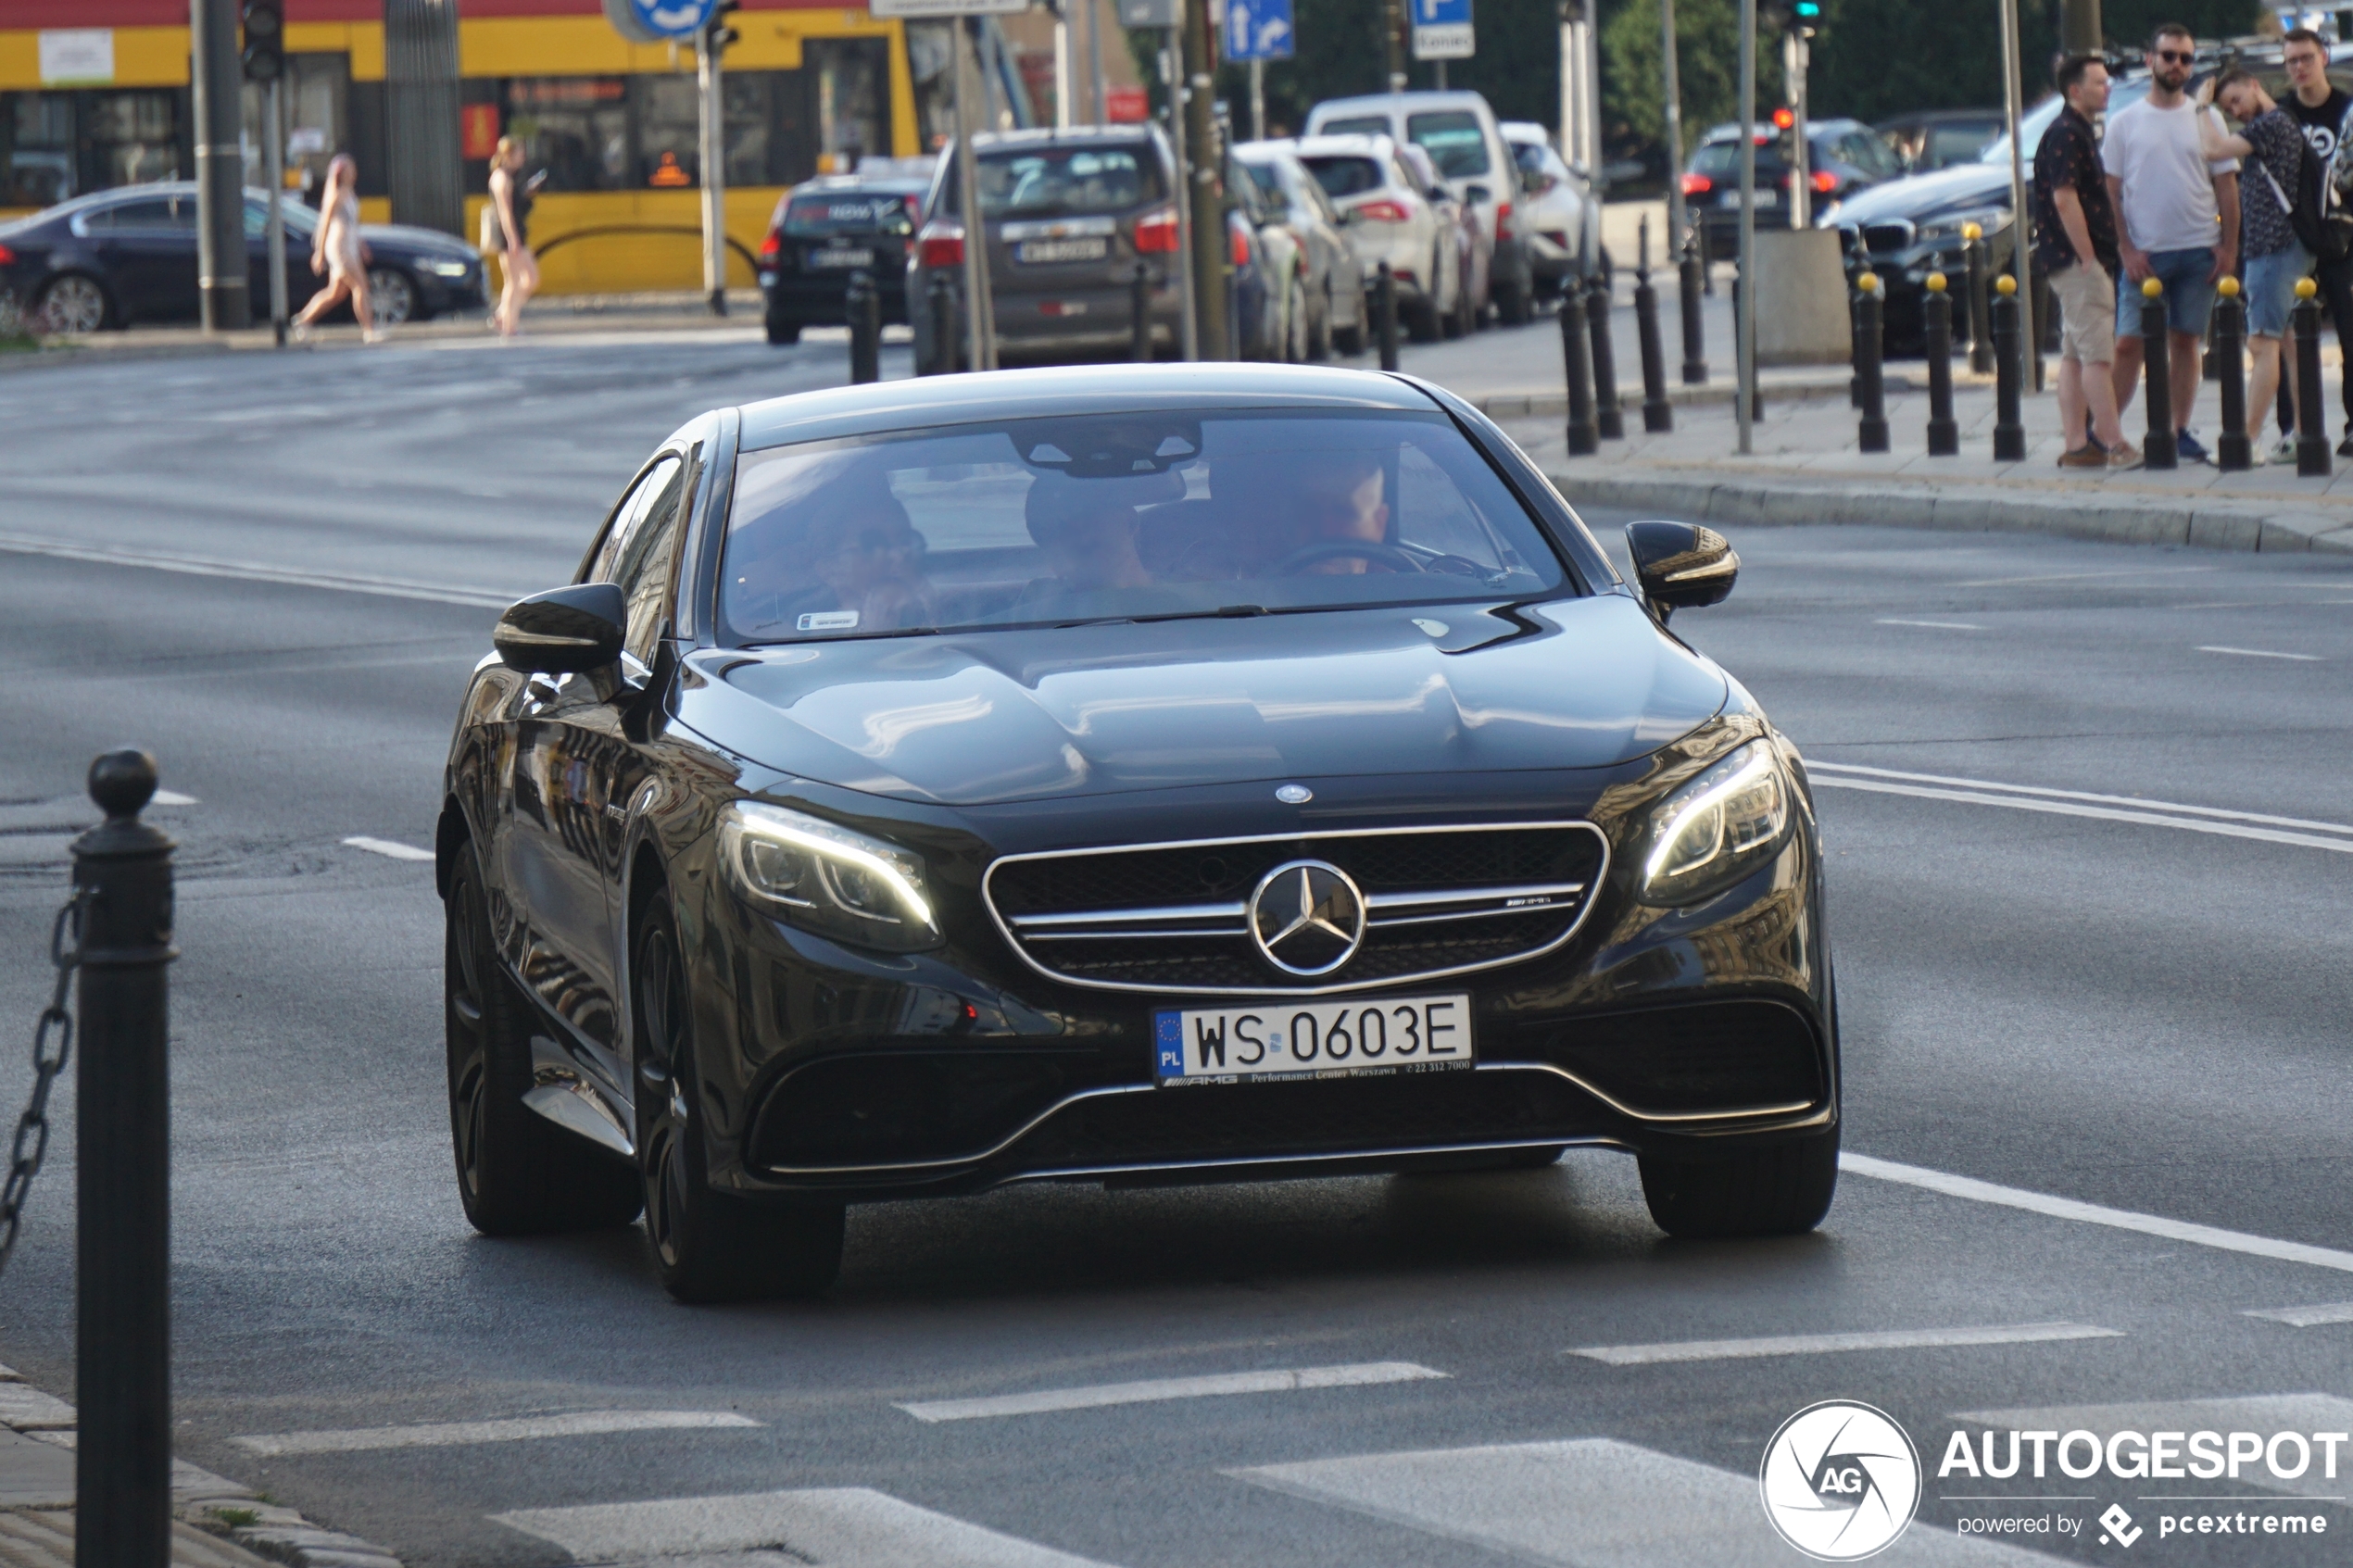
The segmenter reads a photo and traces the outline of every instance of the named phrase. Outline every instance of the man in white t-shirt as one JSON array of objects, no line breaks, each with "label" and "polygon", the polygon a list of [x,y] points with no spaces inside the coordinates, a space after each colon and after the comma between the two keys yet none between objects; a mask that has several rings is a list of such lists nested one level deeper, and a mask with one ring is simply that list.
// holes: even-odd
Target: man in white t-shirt
[{"label": "man in white t-shirt", "polygon": [[2201,380],[2199,354],[2219,280],[2235,269],[2240,225],[2236,159],[2206,160],[2196,119],[2204,112],[2183,94],[2195,61],[2195,40],[2181,23],[2163,23],[2157,29],[2145,56],[2152,82],[2145,99],[2110,117],[2102,145],[2102,161],[2113,207],[2120,219],[2120,249],[2126,277],[2119,291],[2114,370],[2119,410],[2129,406],[2145,358],[2141,331],[2142,282],[2154,277],[2162,284],[2168,331],[2170,383],[2178,454],[2185,461],[2207,461],[2207,450],[2189,432],[2190,415]]}]

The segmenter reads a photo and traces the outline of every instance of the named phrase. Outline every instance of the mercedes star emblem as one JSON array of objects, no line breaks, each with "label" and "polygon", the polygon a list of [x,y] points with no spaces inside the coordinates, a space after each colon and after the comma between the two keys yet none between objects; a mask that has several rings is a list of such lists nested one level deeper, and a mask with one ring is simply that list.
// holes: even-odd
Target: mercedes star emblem
[{"label": "mercedes star emblem", "polygon": [[1287,973],[1306,978],[1335,972],[1354,955],[1365,934],[1365,902],[1353,881],[1338,868],[1321,860],[1296,860],[1279,866],[1261,879],[1250,899],[1248,912],[1252,940],[1270,963]]},{"label": "mercedes star emblem", "polygon": [[1306,786],[1296,784],[1285,784],[1276,790],[1276,797],[1283,803],[1295,805],[1303,804],[1313,799],[1313,791]]}]

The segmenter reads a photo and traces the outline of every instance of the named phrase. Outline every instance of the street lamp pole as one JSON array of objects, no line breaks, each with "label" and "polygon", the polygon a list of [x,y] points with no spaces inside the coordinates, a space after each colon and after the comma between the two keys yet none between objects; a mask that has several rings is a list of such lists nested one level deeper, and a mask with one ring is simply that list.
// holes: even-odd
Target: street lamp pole
[{"label": "street lamp pole", "polygon": [[1738,387],[1736,393],[1737,451],[1744,457],[1753,451],[1753,421],[1756,373],[1755,352],[1756,332],[1755,289],[1755,56],[1757,19],[1756,0],[1741,0],[1738,59],[1741,131],[1739,242],[1739,274],[1736,289]]},{"label": "street lamp pole", "polygon": [[1660,0],[1662,36],[1663,113],[1667,164],[1667,192],[1670,218],[1669,253],[1679,251],[1688,232],[1689,216],[1680,181],[1683,157],[1680,100],[1679,58],[1674,0]]}]

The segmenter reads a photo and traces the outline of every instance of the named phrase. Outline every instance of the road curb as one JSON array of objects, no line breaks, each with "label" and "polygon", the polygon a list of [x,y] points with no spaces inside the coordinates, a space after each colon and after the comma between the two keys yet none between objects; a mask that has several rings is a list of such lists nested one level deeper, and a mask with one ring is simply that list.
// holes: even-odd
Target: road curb
[{"label": "road curb", "polygon": [[1552,470],[1547,477],[1571,503],[1652,511],[1690,521],[1754,525],[1848,524],[1975,532],[2020,532],[2127,543],[2267,553],[2353,553],[2353,512],[2302,509],[2257,502],[2022,494],[2008,487],[1959,484],[1934,487],[1781,482],[1706,474],[1624,474]]}]

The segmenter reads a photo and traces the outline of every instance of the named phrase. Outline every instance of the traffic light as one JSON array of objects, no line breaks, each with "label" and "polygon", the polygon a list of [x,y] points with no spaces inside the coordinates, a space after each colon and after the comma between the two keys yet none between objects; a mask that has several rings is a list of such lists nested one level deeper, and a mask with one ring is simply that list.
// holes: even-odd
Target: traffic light
[{"label": "traffic light", "polygon": [[1817,28],[1821,19],[1822,9],[1819,0],[1795,0],[1793,8],[1793,25],[1801,39],[1810,39],[1815,36]]},{"label": "traffic light", "polygon": [[727,48],[740,40],[740,32],[727,23],[729,16],[741,8],[741,0],[718,0],[702,31],[702,47],[714,55],[723,55]]},{"label": "traffic light", "polygon": [[262,84],[274,82],[283,77],[284,66],[284,0],[243,0],[241,18],[244,40],[241,56],[244,78]]}]

